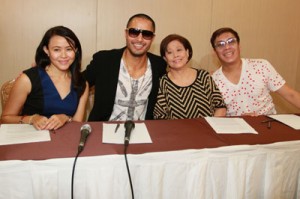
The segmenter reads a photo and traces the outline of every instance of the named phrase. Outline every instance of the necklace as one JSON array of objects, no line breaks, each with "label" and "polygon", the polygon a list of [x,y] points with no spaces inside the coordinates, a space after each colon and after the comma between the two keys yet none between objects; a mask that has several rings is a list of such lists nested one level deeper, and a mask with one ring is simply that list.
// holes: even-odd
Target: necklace
[{"label": "necklace", "polygon": [[130,75],[129,71],[128,70],[128,66],[126,65],[126,61],[123,56],[122,60],[124,69],[124,72],[128,75],[126,75],[131,84],[127,85],[130,86],[131,90],[129,96],[128,106],[127,115],[127,120],[132,120],[135,118],[138,120],[140,120],[145,111],[147,103],[147,99],[144,99],[143,94],[144,93],[144,89],[147,89],[146,79],[148,68],[151,67],[147,65],[146,70],[145,70],[143,75],[140,77],[136,79]]},{"label": "necklace", "polygon": [[141,77],[137,79],[134,79],[131,75],[129,71],[129,67],[130,68],[127,64],[125,57],[123,55],[122,61],[123,59],[124,67],[126,70],[129,76],[130,83],[132,91],[136,93],[136,95],[140,92],[144,84],[146,74],[148,67],[147,65],[145,72],[144,70],[144,72],[142,76],[142,80],[140,86],[138,85],[139,83],[139,79],[140,81]]},{"label": "necklace", "polygon": [[135,79],[139,79],[142,75],[146,73],[147,67],[148,66],[147,61],[147,57],[136,58],[132,58],[132,60],[134,63],[133,65],[129,65],[128,62],[127,58],[126,60],[127,51],[125,51],[122,57],[122,59],[124,63],[126,69],[128,73],[131,77]]},{"label": "necklace", "polygon": [[135,79],[137,80],[133,79],[129,74],[130,79],[130,83],[132,91],[132,92],[136,92],[136,95],[138,95],[142,88],[144,84],[145,77],[145,73],[142,78],[142,80],[140,86],[138,85],[139,83],[139,79]]}]

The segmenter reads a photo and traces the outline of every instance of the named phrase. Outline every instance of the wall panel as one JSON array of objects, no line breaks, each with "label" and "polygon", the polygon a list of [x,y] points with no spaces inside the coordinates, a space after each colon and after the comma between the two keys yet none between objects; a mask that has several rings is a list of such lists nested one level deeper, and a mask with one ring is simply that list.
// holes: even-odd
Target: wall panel
[{"label": "wall panel", "polygon": [[[0,83],[12,78],[31,65],[34,59],[35,49],[40,41],[42,36],[47,29],[55,25],[64,25],[72,28],[81,41],[83,48],[83,69],[87,65],[97,50],[119,48],[125,45],[124,31],[128,18],[134,14],[142,12],[150,15],[155,20],[157,27],[156,35],[151,51],[158,54],[160,41],[167,35],[171,33],[181,34],[189,39],[192,44],[194,51],[191,66],[212,71],[218,68],[219,63],[215,57],[209,42],[210,37],[213,31],[220,27],[229,26],[237,30],[241,36],[242,56],[252,58],[265,58],[269,60],[293,88],[300,90],[300,42],[298,38],[300,34],[300,12],[298,12],[300,1],[288,0],[204,0],[95,0],[66,0],[62,1],[54,0],[50,2],[45,0],[0,0],[1,5],[0,10]],[[274,96],[279,112],[300,112],[294,108],[288,105],[282,99]]]},{"label": "wall panel", "polygon": [[80,39],[83,51],[83,67],[90,61],[91,54],[96,50],[96,22],[97,0],[87,0],[83,1],[79,0],[53,0],[50,2],[46,0],[0,0],[0,72],[0,84],[10,79],[14,78],[25,69],[31,66],[34,60],[35,51],[46,30],[53,26],[60,25],[66,26],[72,29],[78,37]]},{"label": "wall panel", "polygon": [[[299,83],[297,87],[297,79],[299,79],[299,73],[296,72],[299,70],[299,45],[295,45],[296,40],[298,42],[300,18],[298,10],[300,6],[300,2],[291,0],[287,1],[281,0],[258,0],[254,1],[240,0],[231,0],[229,4],[228,1],[214,0],[212,15],[212,27],[214,27],[212,31],[220,27],[229,26],[237,30],[241,38],[241,53],[243,57],[252,58],[264,58],[270,61],[276,69],[286,80],[290,86],[300,91]],[[281,98],[274,94],[274,100],[276,104],[278,112],[300,112],[296,108],[288,104]]]}]

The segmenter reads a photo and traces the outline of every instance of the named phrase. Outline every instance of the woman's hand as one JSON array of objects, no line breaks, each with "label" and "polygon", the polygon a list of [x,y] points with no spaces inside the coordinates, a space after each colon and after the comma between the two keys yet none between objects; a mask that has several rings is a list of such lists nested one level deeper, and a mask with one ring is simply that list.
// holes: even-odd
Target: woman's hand
[{"label": "woman's hand", "polygon": [[33,125],[36,129],[40,130],[44,130],[47,124],[48,120],[48,118],[47,117],[36,114],[35,114],[31,116],[30,115],[29,123]]},{"label": "woman's hand", "polygon": [[63,114],[59,114],[57,115],[53,115],[49,118],[45,117],[46,116],[36,115],[32,115],[30,119],[32,124],[36,129],[41,130],[56,130],[64,125],[69,119],[69,118],[67,115]]},{"label": "woman's hand", "polygon": [[69,117],[67,115],[63,114],[55,114],[57,115],[52,115],[47,121],[46,126],[43,128],[46,130],[56,130],[63,126],[69,119]]}]

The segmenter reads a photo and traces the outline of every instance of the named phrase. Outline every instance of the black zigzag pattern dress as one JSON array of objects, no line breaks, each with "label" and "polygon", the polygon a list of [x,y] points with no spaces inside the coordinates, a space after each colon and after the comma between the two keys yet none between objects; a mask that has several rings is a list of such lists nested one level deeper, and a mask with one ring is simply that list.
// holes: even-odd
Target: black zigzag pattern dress
[{"label": "black zigzag pattern dress", "polygon": [[157,100],[154,111],[154,119],[175,119],[196,118],[209,116],[213,116],[215,108],[225,108],[226,106],[219,90],[212,78],[206,70],[197,69],[197,77],[191,85],[184,87],[179,86],[175,84],[169,79],[167,75],[163,76],[160,82],[160,86],[158,95]]}]

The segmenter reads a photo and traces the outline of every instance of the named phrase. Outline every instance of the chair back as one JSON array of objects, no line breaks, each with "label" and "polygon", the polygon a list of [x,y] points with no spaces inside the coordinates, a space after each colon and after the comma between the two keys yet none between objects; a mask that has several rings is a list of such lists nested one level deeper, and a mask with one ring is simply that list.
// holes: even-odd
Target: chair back
[{"label": "chair back", "polygon": [[5,105],[9,97],[10,93],[11,90],[15,82],[15,79],[11,79],[13,80],[10,80],[4,83],[1,88],[1,100],[2,112],[3,110]]}]

